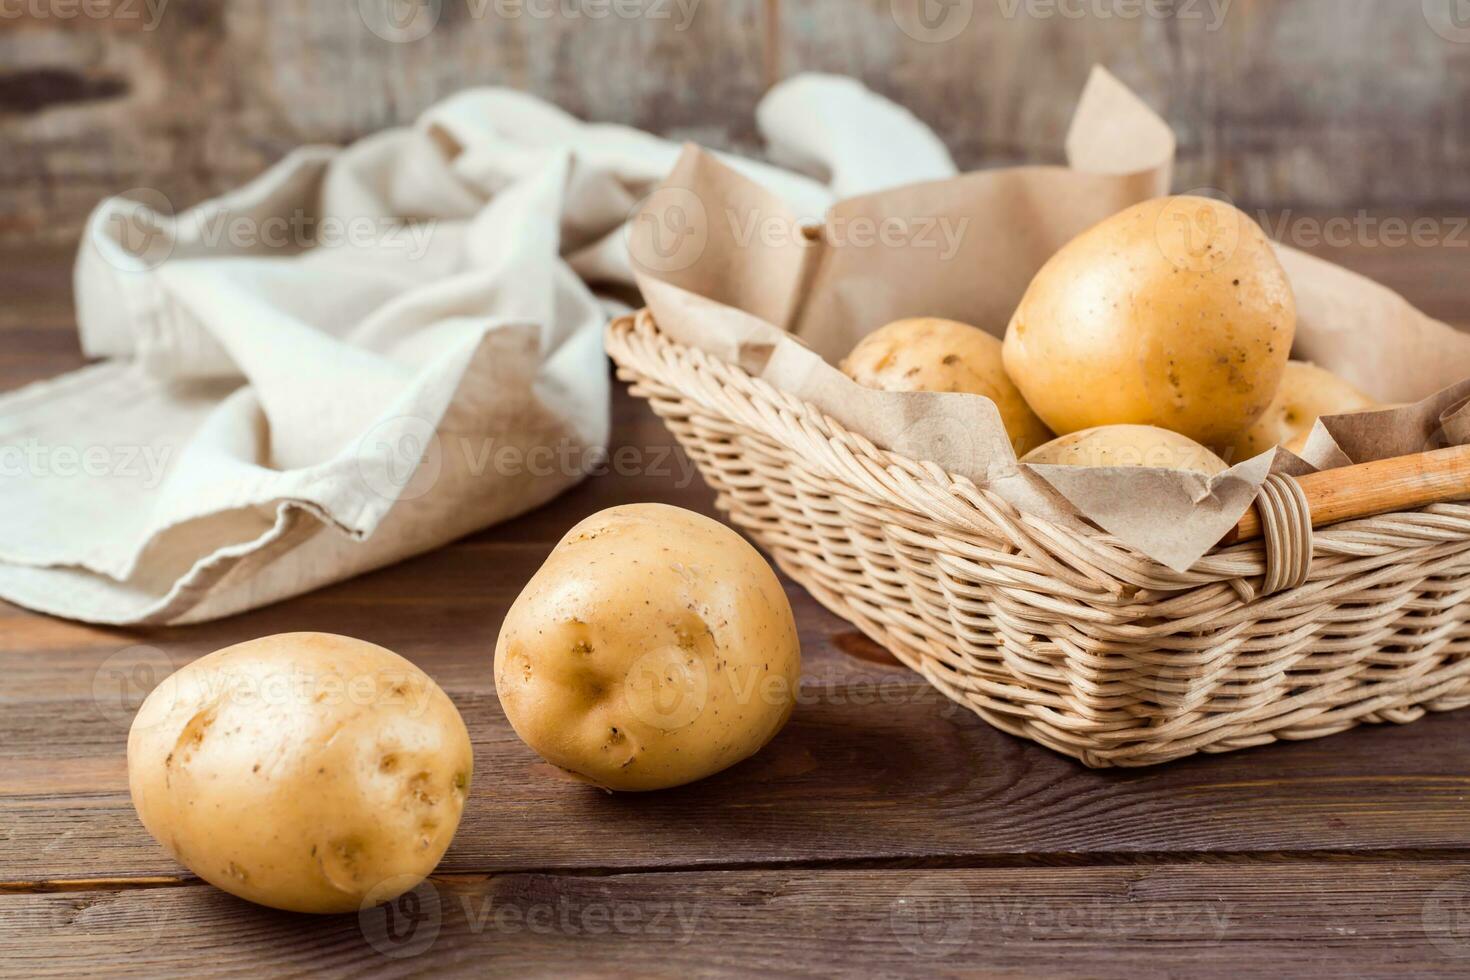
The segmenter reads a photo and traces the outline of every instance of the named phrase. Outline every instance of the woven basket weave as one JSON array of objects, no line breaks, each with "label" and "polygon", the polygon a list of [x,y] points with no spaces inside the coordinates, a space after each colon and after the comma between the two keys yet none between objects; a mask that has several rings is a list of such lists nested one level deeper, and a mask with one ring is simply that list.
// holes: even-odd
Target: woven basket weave
[{"label": "woven basket weave", "polygon": [[1080,533],[1019,512],[999,497],[935,466],[881,450],[812,407],[733,366],[664,337],[646,311],[609,324],[605,345],[634,394],[648,399],[718,494],[717,505],[827,608],[851,622],[946,694],[996,726],[1098,767],[1148,765],[1188,755],[1329,735],[1366,722],[1404,722],[1470,702],[1470,504],[1445,504],[1335,525],[1311,534],[1311,569],[1304,585],[1261,596],[1268,561],[1266,545],[1259,540],[1217,550],[1178,574],[1098,531]]}]

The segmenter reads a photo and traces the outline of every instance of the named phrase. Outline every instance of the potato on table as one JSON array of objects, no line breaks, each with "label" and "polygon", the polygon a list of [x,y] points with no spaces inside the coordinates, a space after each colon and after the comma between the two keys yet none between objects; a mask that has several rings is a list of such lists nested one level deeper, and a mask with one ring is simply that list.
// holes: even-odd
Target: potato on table
[{"label": "potato on table", "polygon": [[800,650],[793,615],[777,575],[751,545],[723,523],[662,503],[612,507],[581,522],[568,532],[518,597],[504,621],[495,652],[495,683],[505,714],[521,738],[547,761],[599,786],[616,790],[651,790],[683,784],[713,774],[754,754],[778,732],[792,713],[800,679]]},{"label": "potato on table", "polygon": [[326,913],[352,911],[410,890],[436,866],[456,832],[474,768],[469,738],[461,716],[444,692],[415,665],[382,647],[348,637],[319,633],[292,633],[261,638],[223,649],[181,668],[148,696],[134,719],[128,742],[129,782],[133,803],[145,827],[177,860],[211,884],[253,902],[294,911]]}]

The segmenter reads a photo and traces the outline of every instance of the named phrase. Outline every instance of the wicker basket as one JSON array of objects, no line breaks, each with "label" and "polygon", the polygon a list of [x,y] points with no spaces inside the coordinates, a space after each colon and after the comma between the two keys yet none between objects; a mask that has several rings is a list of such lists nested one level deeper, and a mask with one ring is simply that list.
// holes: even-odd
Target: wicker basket
[{"label": "wicker basket", "polygon": [[1099,767],[1149,765],[1188,755],[1329,735],[1366,722],[1405,722],[1470,703],[1470,504],[1444,504],[1307,531],[1310,571],[1302,585],[1262,595],[1271,546],[1259,540],[1217,550],[1178,574],[1097,531],[1080,534],[1018,511],[994,494],[935,466],[883,451],[805,403],[731,365],[667,339],[646,312],[614,321],[607,330],[606,347],[634,394],[648,399],[718,493],[718,506],[828,609],[850,621],[949,696],[998,727]]}]

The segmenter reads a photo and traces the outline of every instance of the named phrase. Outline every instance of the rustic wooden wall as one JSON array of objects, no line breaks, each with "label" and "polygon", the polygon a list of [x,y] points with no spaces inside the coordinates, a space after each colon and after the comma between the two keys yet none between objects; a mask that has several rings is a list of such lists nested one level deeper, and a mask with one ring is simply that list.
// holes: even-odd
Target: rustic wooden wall
[{"label": "rustic wooden wall", "polygon": [[[512,85],[554,99],[582,117],[623,122],[724,147],[755,148],[752,108],[772,80],[807,68],[849,73],[902,102],[939,130],[966,166],[1055,158],[1074,98],[1092,62],[1105,63],[1167,115],[1182,136],[1180,187],[1214,186],[1253,206],[1446,208],[1470,200],[1470,26],[1450,19],[1455,0],[934,0],[0,0],[0,241],[66,240],[100,196],[134,187],[154,187],[182,205],[239,182],[302,141],[339,141],[408,119],[450,91],[476,84]],[[415,13],[433,26],[413,41],[425,21],[408,18],[398,40],[385,39],[384,7]]]}]

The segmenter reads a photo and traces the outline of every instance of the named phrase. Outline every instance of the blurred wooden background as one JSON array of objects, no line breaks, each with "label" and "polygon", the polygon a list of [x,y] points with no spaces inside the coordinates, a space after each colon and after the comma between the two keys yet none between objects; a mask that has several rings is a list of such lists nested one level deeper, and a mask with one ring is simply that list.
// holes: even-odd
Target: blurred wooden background
[{"label": "blurred wooden background", "polygon": [[720,147],[759,151],[752,109],[772,80],[809,68],[851,74],[909,107],[941,133],[964,166],[1055,160],[1077,94],[1092,63],[1105,63],[1168,117],[1181,137],[1179,188],[1217,187],[1251,208],[1458,210],[1470,199],[1470,19],[1452,19],[1463,0],[528,0],[0,0],[0,244],[71,240],[89,209],[106,194],[137,187],[160,189],[179,207],[237,184],[303,141],[338,142],[409,119],[438,99],[466,85],[509,85],[547,97],[587,119],[620,122]]}]

